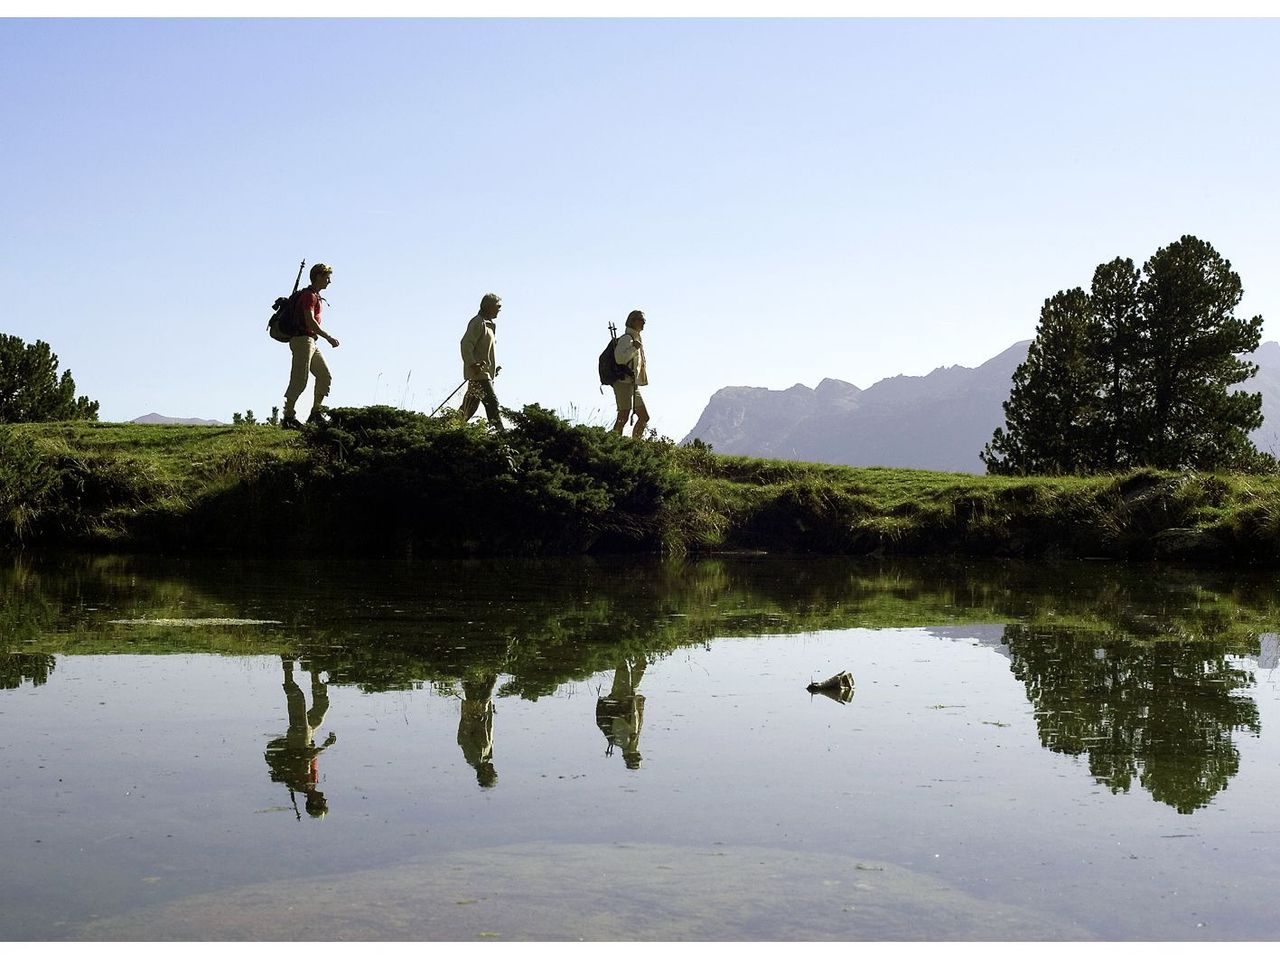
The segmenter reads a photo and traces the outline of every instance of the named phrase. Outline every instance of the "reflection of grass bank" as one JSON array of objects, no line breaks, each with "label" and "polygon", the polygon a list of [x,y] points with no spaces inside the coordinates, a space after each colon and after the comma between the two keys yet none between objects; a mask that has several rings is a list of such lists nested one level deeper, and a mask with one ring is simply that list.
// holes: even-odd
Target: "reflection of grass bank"
[{"label": "reflection of grass bank", "polygon": [[[851,562],[839,559],[594,560],[590,559],[333,563],[184,561],[141,556],[65,558],[58,564],[11,563],[0,569],[0,626],[10,651],[80,654],[217,652],[230,655],[303,654],[350,662],[352,682],[367,682],[360,659],[385,665],[398,655],[416,680],[494,671],[519,678],[522,691],[548,693],[560,682],[608,669],[626,657],[656,655],[719,638],[842,629],[1009,623],[1086,633],[1096,640],[1208,642],[1242,653],[1257,652],[1259,634],[1275,631],[1280,609],[1273,577],[1259,573],[1170,571],[1158,578],[1122,565],[931,561]],[[273,620],[280,624],[225,626],[216,620]],[[163,620],[209,621],[194,627],[167,626]]]},{"label": "reflection of grass bank", "polygon": [[0,429],[0,541],[273,552],[312,548],[349,553],[518,555],[662,551],[673,553],[740,549],[849,555],[1162,558],[1237,563],[1280,561],[1280,477],[1138,471],[1121,476],[1037,478],[987,477],[882,468],[854,468],[731,457],[659,442],[633,443],[598,428],[574,427],[533,406],[514,416],[515,428],[501,438],[473,426],[382,407],[335,411],[333,426],[297,435],[262,426],[196,427],[84,424],[27,425]]}]

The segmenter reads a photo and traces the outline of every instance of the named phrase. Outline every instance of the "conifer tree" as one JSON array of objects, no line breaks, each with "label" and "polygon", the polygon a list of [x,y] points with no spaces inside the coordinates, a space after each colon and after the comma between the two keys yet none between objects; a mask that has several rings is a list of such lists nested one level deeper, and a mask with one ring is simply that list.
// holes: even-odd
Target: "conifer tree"
[{"label": "conifer tree", "polygon": [[1261,393],[1231,392],[1230,387],[1255,375],[1258,367],[1238,356],[1258,349],[1263,318],[1239,319],[1233,314],[1243,295],[1241,279],[1210,244],[1188,235],[1156,252],[1143,266],[1142,300],[1143,326],[1142,357],[1137,386],[1145,401],[1133,436],[1142,464],[1164,468],[1225,466],[1256,452],[1247,434],[1261,425]]},{"label": "conifer tree", "polygon": [[1258,348],[1263,318],[1240,319],[1233,314],[1243,295],[1240,278],[1210,244],[1189,235],[1159,250],[1138,271],[1131,260],[1118,258],[1097,267],[1089,295],[1077,288],[1047,299],[1027,360],[1016,370],[1009,399],[1004,405],[1006,426],[997,430],[980,455],[991,473],[1062,473],[1125,469],[1138,466],[1210,469],[1253,466],[1261,460],[1247,434],[1262,424],[1261,395],[1232,389],[1257,372],[1257,366],[1240,357]]},{"label": "conifer tree", "polygon": [[29,345],[16,335],[0,334],[0,423],[38,422],[68,420],[97,420],[99,403],[84,396],[76,397],[76,387],[69,370],[57,375],[58,359],[47,343],[39,340]]},{"label": "conifer tree", "polygon": [[1007,430],[999,427],[980,455],[991,473],[1069,473],[1089,452],[1089,444],[1096,440],[1098,417],[1098,370],[1090,344],[1091,322],[1088,297],[1080,287],[1060,292],[1045,301],[1036,334],[1025,360],[1015,371],[1009,400],[1004,403]]},{"label": "conifer tree", "polygon": [[1093,324],[1090,334],[1091,361],[1099,368],[1099,390],[1102,401],[1099,447],[1090,461],[1090,466],[1114,471],[1132,465],[1131,424],[1139,398],[1135,382],[1142,336],[1142,318],[1140,306],[1140,272],[1130,258],[1117,258],[1096,268],[1091,287],[1090,308]]}]

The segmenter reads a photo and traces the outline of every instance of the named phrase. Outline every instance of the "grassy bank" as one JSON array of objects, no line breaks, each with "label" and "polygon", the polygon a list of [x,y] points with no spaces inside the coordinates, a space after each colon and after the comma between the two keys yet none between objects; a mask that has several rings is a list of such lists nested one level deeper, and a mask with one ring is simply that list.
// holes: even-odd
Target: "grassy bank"
[{"label": "grassy bank", "polygon": [[210,550],[324,550],[356,553],[518,555],[630,552],[690,553],[735,550],[852,555],[946,555],[1042,558],[1101,557],[1271,564],[1280,563],[1280,476],[1139,471],[1117,476],[1009,478],[883,468],[854,468],[718,455],[707,449],[615,437],[601,428],[573,427],[533,405],[513,415],[514,428],[502,437],[474,425],[382,407],[334,410],[332,425],[291,434],[268,426],[203,427],[94,424],[45,424],[0,427],[0,540],[6,544]]}]

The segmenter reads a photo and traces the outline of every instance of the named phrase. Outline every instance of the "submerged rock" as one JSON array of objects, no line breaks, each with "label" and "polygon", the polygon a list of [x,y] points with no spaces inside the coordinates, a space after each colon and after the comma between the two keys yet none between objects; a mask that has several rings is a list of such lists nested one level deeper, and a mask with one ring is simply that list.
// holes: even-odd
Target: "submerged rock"
[{"label": "submerged rock", "polygon": [[1219,558],[1224,552],[1222,540],[1213,531],[1195,528],[1173,527],[1157,532],[1152,540],[1154,554],[1157,559],[1172,560],[1203,560]]},{"label": "submerged rock", "polygon": [[835,854],[726,845],[676,846],[634,843],[558,844],[538,842],[431,855],[381,867],[227,887],[92,919],[59,932],[59,936],[83,940],[282,941],[396,940],[459,941],[498,937],[505,941],[726,941],[730,940],[829,941],[1080,941],[1098,935],[1056,915],[1056,905],[1018,896],[1025,904],[975,896],[937,877],[850,853]]}]

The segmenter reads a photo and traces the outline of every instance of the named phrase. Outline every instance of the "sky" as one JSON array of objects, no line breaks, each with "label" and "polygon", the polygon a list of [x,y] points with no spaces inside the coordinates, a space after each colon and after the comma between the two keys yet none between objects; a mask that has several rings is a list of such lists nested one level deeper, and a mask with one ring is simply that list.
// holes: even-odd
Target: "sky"
[{"label": "sky", "polygon": [[1211,242],[1244,281],[1243,316],[1264,315],[1264,340],[1280,338],[1279,21],[1180,19],[484,19],[5,19],[0,33],[0,332],[47,341],[107,422],[153,413],[229,421],[233,412],[282,406],[290,352],[264,332],[272,300],[290,291],[300,260],[334,267],[323,320],[341,347],[321,346],[334,376],[331,406],[383,403],[430,413],[462,380],[458,341],[486,291],[499,294],[497,395],[505,407],[538,403],[578,423],[612,423],[613,398],[600,392],[595,365],[612,323],[644,309],[652,428],[680,441],[718,388],[738,384],[782,389],[834,377],[860,386],[956,364],[975,366],[1034,334],[1042,301],[1061,289],[1088,285],[1096,265],[1122,255],[1139,262],[1186,233]]}]

